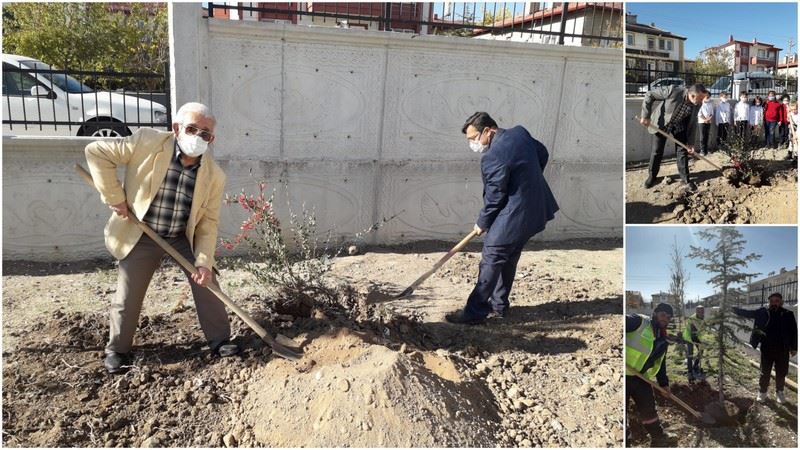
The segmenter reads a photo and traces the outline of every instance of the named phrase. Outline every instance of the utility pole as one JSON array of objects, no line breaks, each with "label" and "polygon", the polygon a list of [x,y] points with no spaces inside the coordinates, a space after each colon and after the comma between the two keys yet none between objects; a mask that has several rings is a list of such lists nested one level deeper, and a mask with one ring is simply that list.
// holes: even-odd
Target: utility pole
[{"label": "utility pole", "polygon": [[787,47],[788,47],[786,55],[787,57],[787,65],[785,75],[785,89],[789,90],[788,89],[788,81],[789,73],[790,71],[788,66],[789,60],[789,58],[793,56],[794,54],[793,50],[795,44],[794,40],[790,37],[788,40],[788,44]]}]

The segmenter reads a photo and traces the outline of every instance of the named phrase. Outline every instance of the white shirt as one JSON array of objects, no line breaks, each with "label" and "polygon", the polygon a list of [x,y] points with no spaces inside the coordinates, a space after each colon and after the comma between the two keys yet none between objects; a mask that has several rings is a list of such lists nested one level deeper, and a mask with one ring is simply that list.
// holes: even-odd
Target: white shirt
[{"label": "white shirt", "polygon": [[706,101],[704,100],[698,112],[698,123],[702,124],[706,122],[707,119],[711,119],[711,122],[707,123],[713,123],[714,115],[714,108],[713,101]]},{"label": "white shirt", "polygon": [[749,121],[749,113],[750,103],[741,101],[736,104],[734,115],[734,121],[738,122],[739,121]]},{"label": "white shirt", "polygon": [[720,102],[716,109],[715,114],[715,120],[717,124],[726,124],[731,123],[731,109],[730,104],[726,101],[720,101]]},{"label": "white shirt", "polygon": [[749,124],[752,126],[764,126],[763,109],[763,105],[752,105],[749,110]]}]

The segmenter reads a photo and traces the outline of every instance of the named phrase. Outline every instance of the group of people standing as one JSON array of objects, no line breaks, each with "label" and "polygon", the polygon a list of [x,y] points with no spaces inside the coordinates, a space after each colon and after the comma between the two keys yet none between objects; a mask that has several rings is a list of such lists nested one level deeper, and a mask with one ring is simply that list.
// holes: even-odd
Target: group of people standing
[{"label": "group of people standing", "polygon": [[763,134],[766,147],[775,149],[782,148],[789,148],[787,159],[796,158],[797,150],[792,142],[792,137],[796,129],[798,121],[797,101],[791,101],[790,96],[786,94],[777,99],[775,91],[769,91],[766,101],[760,96],[751,97],[747,92],[742,92],[739,97],[739,101],[732,106],[729,102],[728,93],[724,92],[720,93],[718,105],[709,95],[705,98],[696,118],[700,129],[700,153],[706,156],[709,152],[709,138],[711,127],[716,124],[717,130],[717,146],[726,139],[730,130],[740,135],[754,135],[760,138]]}]

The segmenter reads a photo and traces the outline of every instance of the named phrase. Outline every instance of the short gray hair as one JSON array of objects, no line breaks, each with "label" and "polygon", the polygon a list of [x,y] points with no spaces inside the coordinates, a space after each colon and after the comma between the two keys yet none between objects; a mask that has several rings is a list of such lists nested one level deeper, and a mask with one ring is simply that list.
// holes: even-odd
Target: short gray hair
[{"label": "short gray hair", "polygon": [[177,112],[173,120],[173,123],[182,124],[185,117],[187,113],[194,113],[199,114],[204,117],[213,120],[216,124],[216,119],[209,108],[205,105],[201,103],[195,102],[188,102],[181,106]]}]

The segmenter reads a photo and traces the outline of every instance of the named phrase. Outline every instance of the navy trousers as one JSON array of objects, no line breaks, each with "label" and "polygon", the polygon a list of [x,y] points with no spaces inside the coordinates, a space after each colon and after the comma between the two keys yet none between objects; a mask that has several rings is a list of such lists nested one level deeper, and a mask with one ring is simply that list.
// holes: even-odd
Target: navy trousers
[{"label": "navy trousers", "polygon": [[517,265],[523,249],[527,240],[509,245],[490,246],[484,245],[482,253],[482,257],[479,267],[479,273],[476,285],[469,297],[464,312],[466,316],[471,319],[485,318],[491,311],[504,312],[509,306],[509,296],[515,276]]}]

